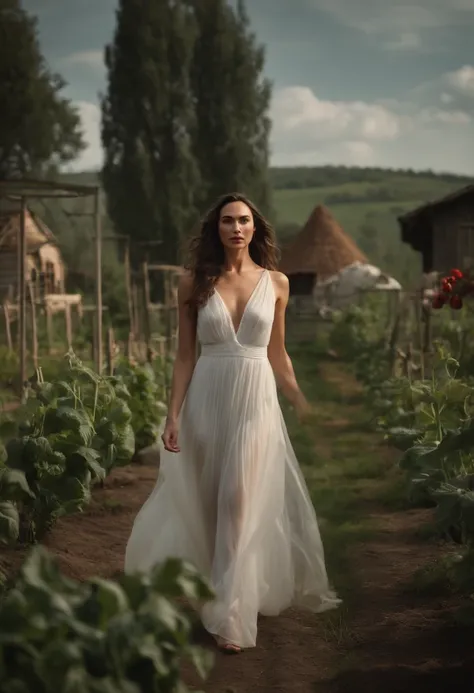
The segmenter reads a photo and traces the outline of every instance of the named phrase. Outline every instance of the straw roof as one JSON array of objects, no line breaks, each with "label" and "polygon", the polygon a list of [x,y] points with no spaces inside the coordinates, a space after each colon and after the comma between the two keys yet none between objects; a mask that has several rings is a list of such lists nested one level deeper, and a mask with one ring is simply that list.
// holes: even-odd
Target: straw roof
[{"label": "straw roof", "polygon": [[368,263],[368,259],[358,248],[352,239],[347,236],[325,206],[318,205],[313,211],[302,230],[297,236],[292,243],[283,250],[280,265],[281,271],[288,275],[297,274],[315,274],[319,280],[328,279],[344,268],[356,262]]}]

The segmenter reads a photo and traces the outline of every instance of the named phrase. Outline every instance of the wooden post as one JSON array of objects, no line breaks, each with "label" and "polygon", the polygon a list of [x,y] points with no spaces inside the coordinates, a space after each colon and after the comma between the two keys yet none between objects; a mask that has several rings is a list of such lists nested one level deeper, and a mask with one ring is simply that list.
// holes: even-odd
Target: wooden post
[{"label": "wooden post", "polygon": [[398,345],[400,329],[401,313],[400,308],[395,315],[393,326],[389,342],[389,353],[390,373],[392,377],[396,374],[397,355],[397,345]]},{"label": "wooden post", "polygon": [[143,291],[144,297],[145,339],[147,355],[149,353],[151,344],[151,326],[150,303],[151,303],[150,296],[149,274],[148,267],[148,263],[145,261],[142,265]]},{"label": "wooden post", "polygon": [[130,265],[130,248],[129,241],[127,238],[127,242],[125,248],[124,261],[125,281],[126,287],[127,299],[129,318],[129,324],[131,334],[136,334],[136,327],[134,317],[134,310],[132,292],[131,270]]},{"label": "wooden post", "polygon": [[39,365],[38,354],[38,346],[37,325],[36,314],[35,295],[33,283],[29,280],[28,287],[30,300],[31,314],[32,338],[32,358],[35,370],[37,370]]},{"label": "wooden post", "polygon": [[97,186],[95,194],[95,208],[94,212],[95,218],[95,272],[96,294],[96,309],[95,313],[96,323],[96,337],[95,364],[97,372],[101,375],[103,364],[103,334],[102,329],[103,309],[102,286],[102,239],[101,216],[101,190]]},{"label": "wooden post", "polygon": [[97,327],[96,308],[92,313],[92,356],[95,364],[97,362]]},{"label": "wooden post", "polygon": [[107,334],[107,369],[108,375],[112,376],[114,372],[114,356],[115,342],[113,328],[109,326]]},{"label": "wooden post", "polygon": [[71,350],[73,345],[72,332],[71,306],[69,303],[65,303],[64,310],[66,330],[66,335],[68,350]]},{"label": "wooden post", "polygon": [[141,316],[139,308],[140,303],[139,298],[139,289],[135,281],[132,285],[132,299],[133,313],[133,317],[135,328],[135,340],[140,340],[142,337],[142,323]]},{"label": "wooden post", "polygon": [[404,374],[407,378],[411,379],[412,373],[412,347],[411,342],[408,343],[404,362]]},{"label": "wooden post", "polygon": [[133,359],[134,353],[133,344],[134,346],[134,336],[131,331],[129,333],[127,342],[126,357],[129,361]]},{"label": "wooden post", "polygon": [[45,306],[46,326],[48,347],[48,353],[51,355],[53,352],[53,343],[54,339],[53,330],[53,319],[52,310],[50,305],[47,301]]},{"label": "wooden post", "polygon": [[11,351],[13,350],[13,345],[12,341],[11,328],[9,305],[7,301],[4,301],[3,306],[4,315],[5,321],[5,328],[7,343],[8,350]]},{"label": "wooden post", "polygon": [[23,392],[23,388],[26,381],[26,358],[27,354],[26,337],[26,269],[27,247],[25,221],[26,213],[26,206],[25,199],[22,195],[21,199],[20,220],[20,234],[18,247],[19,257],[18,269],[19,269],[18,283],[19,287],[19,341],[20,363],[20,384],[21,392]]}]

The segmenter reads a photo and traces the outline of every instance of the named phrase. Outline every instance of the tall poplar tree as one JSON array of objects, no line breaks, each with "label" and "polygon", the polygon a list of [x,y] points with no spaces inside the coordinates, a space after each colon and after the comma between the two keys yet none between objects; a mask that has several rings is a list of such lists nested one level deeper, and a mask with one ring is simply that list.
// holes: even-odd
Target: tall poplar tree
[{"label": "tall poplar tree", "polygon": [[102,138],[105,154],[102,176],[107,198],[109,214],[118,232],[140,241],[162,241],[157,257],[168,263],[179,263],[181,242],[196,214],[195,199],[199,176],[191,145],[191,133],[194,122],[194,111],[189,82],[189,73],[194,41],[193,19],[186,4],[173,0],[119,0],[114,40],[106,49],[105,59],[108,72],[108,88],[102,99]]},{"label": "tall poplar tree", "polygon": [[243,1],[238,0],[235,10],[224,0],[188,0],[196,20],[197,34],[191,67],[191,80],[195,103],[197,124],[194,133],[194,150],[204,183],[200,205],[206,208],[218,195],[232,191],[244,192],[266,211],[271,207],[268,177],[270,121],[269,112],[271,85],[263,74],[265,63],[264,49],[258,43],[251,29]]},{"label": "tall poplar tree", "polygon": [[35,18],[22,9],[19,0],[0,0],[0,178],[29,174],[40,175],[73,160],[84,146],[78,113],[71,104],[61,93],[65,85],[61,77],[51,72],[46,63],[40,49]]}]

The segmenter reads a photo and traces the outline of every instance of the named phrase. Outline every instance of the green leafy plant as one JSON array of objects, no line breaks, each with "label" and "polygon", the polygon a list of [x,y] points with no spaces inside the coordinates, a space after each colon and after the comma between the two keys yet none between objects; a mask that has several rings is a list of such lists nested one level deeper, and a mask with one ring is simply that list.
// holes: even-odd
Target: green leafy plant
[{"label": "green leafy plant", "polygon": [[70,580],[60,573],[56,562],[42,547],[36,547],[24,563],[14,587],[7,592],[0,603],[0,688],[3,693],[175,693],[187,691],[180,677],[180,670],[183,659],[191,659],[203,679],[212,667],[212,655],[192,644],[192,622],[174,603],[177,598],[200,603],[212,597],[208,584],[189,566],[172,559],[145,575],[129,575],[115,581],[96,578],[83,583]]},{"label": "green leafy plant", "polygon": [[[128,403],[131,397],[125,385],[100,376],[82,364],[73,354],[69,354],[67,378],[53,383],[45,382],[39,370],[37,382],[20,414],[13,420],[4,421],[0,430],[0,435],[5,441],[6,458],[5,465],[9,470],[16,470],[24,475],[28,489],[28,496],[17,502],[19,525],[17,530],[11,529],[3,539],[17,535],[21,541],[33,541],[42,537],[59,515],[80,510],[90,501],[91,484],[103,481],[113,467],[129,463],[135,451],[135,439],[131,423],[132,415]],[[10,497],[4,497],[0,487],[0,501],[13,502]]]},{"label": "green leafy plant", "polygon": [[130,394],[129,404],[132,416],[131,422],[135,435],[135,453],[153,444],[158,440],[160,423],[166,411],[166,406],[163,402],[165,395],[163,386],[159,384],[154,371],[149,364],[141,365],[133,364],[128,361],[123,361],[118,364],[115,372],[116,378],[115,383],[123,382]]}]

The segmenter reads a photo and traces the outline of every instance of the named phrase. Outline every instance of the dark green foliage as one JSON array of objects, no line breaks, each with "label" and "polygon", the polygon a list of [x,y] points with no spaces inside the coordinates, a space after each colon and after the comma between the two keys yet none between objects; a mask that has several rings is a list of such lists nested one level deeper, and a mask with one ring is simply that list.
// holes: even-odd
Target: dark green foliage
[{"label": "dark green foliage", "polygon": [[[102,99],[102,140],[105,152],[102,180],[107,195],[108,211],[117,231],[141,242],[161,240],[159,248],[149,248],[149,256],[170,263],[178,263],[182,239],[196,215],[195,198],[198,185],[198,173],[191,147],[191,134],[194,124],[192,97],[189,84],[189,72],[194,40],[194,28],[188,10],[182,3],[169,0],[120,0],[117,12],[117,24],[113,41],[106,49],[105,59],[108,72],[107,90]],[[143,252],[132,245],[132,260],[143,259]]]},{"label": "dark green foliage", "polygon": [[146,576],[136,575],[123,577],[119,582],[98,578],[80,584],[60,574],[56,561],[42,548],[34,548],[23,565],[19,578],[0,603],[0,690],[4,693],[173,693],[186,690],[180,676],[182,659],[191,660],[201,676],[205,677],[212,664],[210,655],[192,644],[192,623],[173,602],[177,598],[186,598],[200,602],[212,596],[209,587],[191,567],[173,560],[157,567]]},{"label": "dark green foliage", "polygon": [[159,384],[150,365],[140,365],[132,366],[128,361],[123,361],[118,366],[115,373],[119,380],[125,384],[130,395],[129,405],[132,413],[131,424],[135,434],[135,453],[156,443],[158,438],[160,423],[167,406],[164,404],[165,394],[163,386]]},{"label": "dark green foliage", "polygon": [[268,112],[271,93],[270,82],[263,76],[264,62],[264,49],[257,42],[251,30],[243,2],[239,1],[235,10],[224,0],[210,0],[206,2],[195,0],[189,3],[193,8],[197,26],[197,34],[191,67],[191,83],[196,106],[196,127],[194,141],[194,149],[204,185],[201,207],[206,208],[219,196],[227,192],[238,191],[247,195],[266,212],[270,210],[270,199],[268,173],[270,121]]},{"label": "dark green foliage", "polygon": [[[34,541],[44,535],[59,516],[81,510],[89,501],[93,484],[102,483],[112,468],[130,463],[137,449],[152,443],[156,438],[163,407],[158,398],[160,389],[156,383],[153,372],[139,366],[122,368],[123,374],[111,378],[99,376],[73,356],[68,355],[68,368],[60,381],[44,382],[40,376],[27,402],[13,420],[4,420],[0,428],[0,437],[6,444],[0,448],[0,541]],[[133,396],[128,389],[127,382],[132,386]],[[137,440],[133,427],[137,427]]]},{"label": "dark green foliage", "polygon": [[59,75],[50,72],[40,51],[35,20],[22,9],[19,0],[0,0],[0,178],[7,178],[15,175],[38,174],[46,172],[74,159],[83,146],[79,117],[69,101],[60,94],[66,84]]},{"label": "dark green foliage", "polygon": [[417,171],[401,169],[364,168],[333,165],[335,166],[299,167],[274,167],[270,169],[270,182],[273,189],[300,189],[320,187],[331,187],[356,182],[363,182],[375,184],[379,183],[384,190],[389,189],[391,181],[397,181],[401,178],[413,179],[426,178],[457,185],[461,187],[472,182],[471,178],[454,174],[442,174],[431,171]]}]

